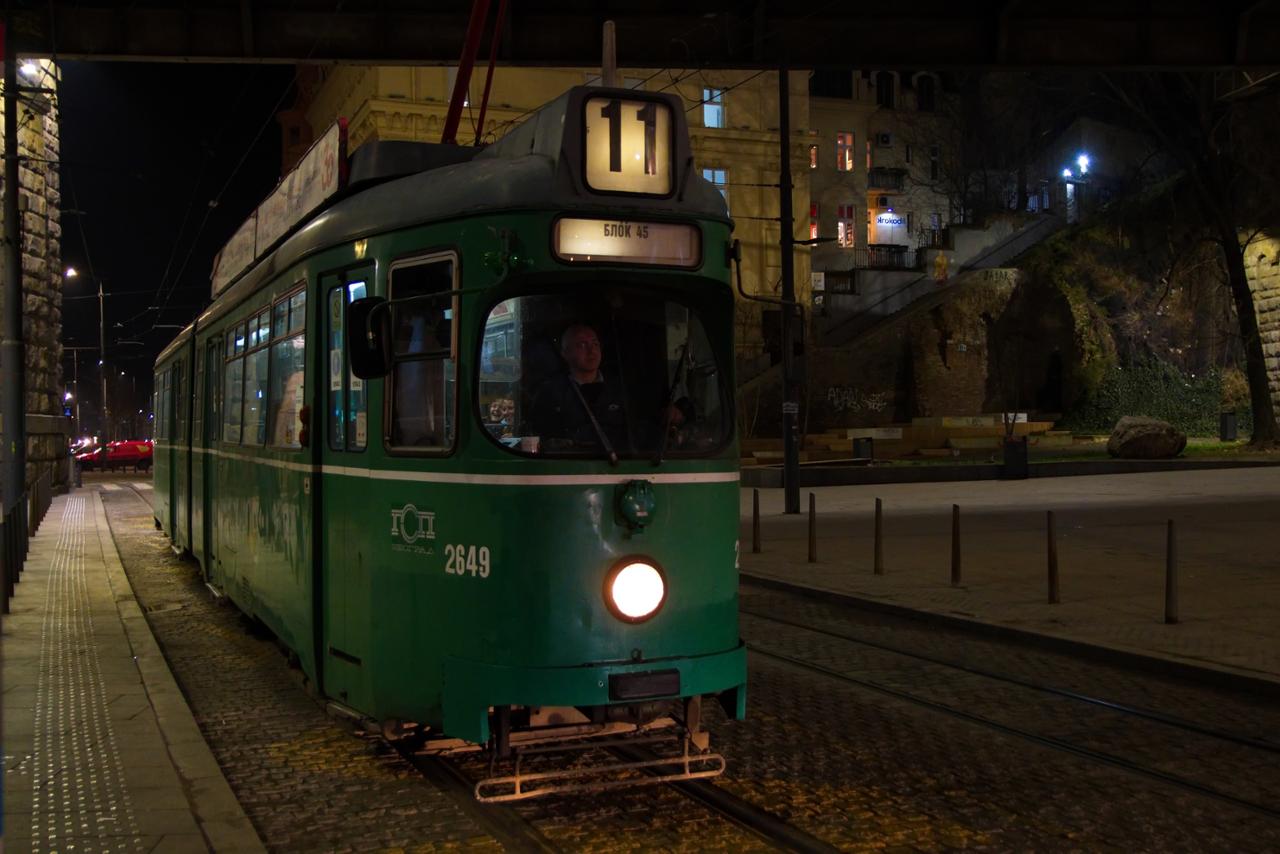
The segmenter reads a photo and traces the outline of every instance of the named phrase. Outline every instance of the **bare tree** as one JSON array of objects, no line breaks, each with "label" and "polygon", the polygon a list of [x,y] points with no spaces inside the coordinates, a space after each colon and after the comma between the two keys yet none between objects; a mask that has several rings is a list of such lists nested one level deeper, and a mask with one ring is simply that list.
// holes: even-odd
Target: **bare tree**
[{"label": "bare tree", "polygon": [[1232,85],[1230,76],[1212,73],[1163,73],[1103,75],[1104,92],[1125,108],[1130,118],[1180,164],[1199,204],[1196,209],[1211,240],[1219,245],[1240,329],[1253,415],[1252,444],[1273,445],[1279,436],[1256,312],[1244,262],[1244,251],[1261,230],[1280,224],[1280,206],[1273,190],[1280,181],[1280,171],[1274,151],[1274,141],[1280,129],[1280,92],[1266,85]]}]

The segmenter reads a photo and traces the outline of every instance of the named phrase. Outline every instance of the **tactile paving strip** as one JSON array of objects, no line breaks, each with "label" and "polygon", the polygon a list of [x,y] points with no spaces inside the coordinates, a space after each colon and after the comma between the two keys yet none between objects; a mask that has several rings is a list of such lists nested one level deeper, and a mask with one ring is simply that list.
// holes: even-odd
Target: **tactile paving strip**
[{"label": "tactile paving strip", "polygon": [[39,677],[36,691],[32,815],[32,852],[89,851],[117,852],[145,850],[125,785],[123,765],[109,715],[108,702],[96,642],[89,586],[85,570],[85,498],[72,496],[65,503],[61,534],[54,554],[41,633]]}]

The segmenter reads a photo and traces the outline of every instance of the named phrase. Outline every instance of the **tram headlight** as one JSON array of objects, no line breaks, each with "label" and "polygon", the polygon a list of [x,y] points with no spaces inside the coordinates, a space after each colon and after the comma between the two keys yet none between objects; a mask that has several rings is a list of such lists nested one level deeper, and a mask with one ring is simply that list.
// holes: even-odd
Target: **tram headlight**
[{"label": "tram headlight", "polygon": [[606,603],[615,616],[627,622],[640,622],[651,618],[661,607],[666,598],[665,579],[659,567],[649,559],[632,557],[619,562],[607,575],[604,593]]}]

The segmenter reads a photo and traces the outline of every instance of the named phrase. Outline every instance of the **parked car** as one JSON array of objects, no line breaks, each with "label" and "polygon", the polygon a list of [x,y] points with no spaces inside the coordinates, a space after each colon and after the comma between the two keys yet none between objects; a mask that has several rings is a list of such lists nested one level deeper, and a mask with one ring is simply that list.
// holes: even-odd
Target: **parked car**
[{"label": "parked car", "polygon": [[83,470],[101,469],[110,470],[122,469],[131,467],[136,471],[146,471],[150,469],[153,461],[153,443],[149,440],[122,440],[111,442],[104,446],[96,446],[76,454],[76,461]]}]

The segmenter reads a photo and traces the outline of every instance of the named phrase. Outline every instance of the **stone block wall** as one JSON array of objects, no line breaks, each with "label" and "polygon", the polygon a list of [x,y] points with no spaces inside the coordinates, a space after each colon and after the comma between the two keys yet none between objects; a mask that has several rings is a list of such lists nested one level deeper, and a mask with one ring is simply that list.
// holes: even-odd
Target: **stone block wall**
[{"label": "stone block wall", "polygon": [[1248,245],[1245,252],[1245,264],[1254,298],[1273,404],[1280,412],[1280,234],[1263,234]]},{"label": "stone block wall", "polygon": [[[19,204],[22,247],[23,331],[25,350],[25,401],[27,432],[27,486],[49,474],[56,485],[65,483],[68,421],[62,417],[63,401],[61,326],[62,296],[59,153],[59,127],[57,101],[53,96],[57,80],[57,69],[50,61],[40,60],[37,75],[23,74],[23,85],[45,91],[24,92],[19,105]],[[0,275],[4,261],[0,254]],[[0,100],[0,117],[4,107]]]}]

